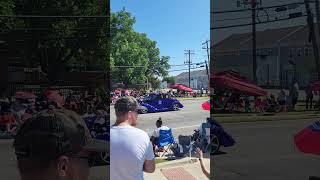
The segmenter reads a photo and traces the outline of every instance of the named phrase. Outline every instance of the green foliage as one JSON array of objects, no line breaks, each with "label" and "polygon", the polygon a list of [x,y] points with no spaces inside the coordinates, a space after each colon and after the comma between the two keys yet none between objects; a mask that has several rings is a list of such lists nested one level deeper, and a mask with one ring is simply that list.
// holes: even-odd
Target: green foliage
[{"label": "green foliage", "polygon": [[110,61],[111,67],[111,71],[113,82],[123,82],[128,85],[133,84],[138,84],[145,83],[147,79],[151,84],[155,87],[159,86],[159,82],[156,77],[161,76],[166,76],[170,67],[168,63],[170,58],[168,56],[160,57],[160,50],[156,46],[156,42],[149,39],[145,33],[139,33],[134,31],[133,26],[135,23],[135,18],[131,16],[131,14],[124,9],[120,11],[115,13],[111,13],[111,20],[110,24],[111,28],[111,45],[110,49],[111,53]]},{"label": "green foliage", "polygon": [[171,76],[169,77],[165,77],[164,76],[163,81],[167,81],[168,84],[175,84],[175,77]]},{"label": "green foliage", "polygon": [[[20,49],[20,56],[25,57],[28,65],[35,66],[41,65],[43,71],[48,74],[49,80],[54,80],[58,69],[60,72],[66,70],[68,65],[81,65],[101,67],[106,68],[108,63],[107,38],[107,33],[109,29],[107,18],[96,18],[94,19],[80,18],[14,18],[12,24],[0,30],[8,32],[8,40],[10,44]],[[5,0],[0,3],[0,12],[2,14],[46,16],[93,16],[106,15],[107,1],[102,1],[84,0],[80,1],[72,0],[59,0],[61,1],[51,0],[42,1],[34,0]],[[15,44],[15,39],[23,40],[24,44],[19,46]]]}]

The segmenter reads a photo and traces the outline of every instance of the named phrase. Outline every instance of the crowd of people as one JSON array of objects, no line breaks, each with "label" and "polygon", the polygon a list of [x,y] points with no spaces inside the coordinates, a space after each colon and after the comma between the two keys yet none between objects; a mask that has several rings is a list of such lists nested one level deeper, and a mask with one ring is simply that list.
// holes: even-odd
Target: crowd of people
[{"label": "crowd of people", "polygon": [[91,114],[105,114],[108,110],[109,105],[109,101],[102,96],[97,94],[90,95],[86,92],[77,94],[75,93],[69,93],[65,98],[59,91],[51,90],[50,95],[47,90],[37,96],[32,93],[24,91],[11,97],[7,97],[3,96],[0,97],[0,130],[2,137],[10,137],[14,136],[18,127],[20,127],[23,122],[34,114],[38,112],[46,109],[59,108],[65,108],[76,112],[80,115],[85,118]]},{"label": "crowd of people", "polygon": [[[111,103],[112,104],[114,105],[117,100],[121,97],[131,96],[139,100],[143,98],[148,96],[149,94],[156,93],[163,93],[163,91],[159,90],[147,90],[127,89],[117,89],[110,93]],[[171,89],[165,92],[172,95],[171,96],[176,98],[179,97],[195,97],[193,98],[199,97],[203,97],[208,95],[208,91],[202,89],[197,91],[189,92],[186,91],[174,90]]]},{"label": "crowd of people", "polygon": [[[246,95],[242,94],[238,92],[226,91],[217,91],[214,96],[213,99],[214,110],[220,109],[229,111],[230,112],[259,112],[257,113],[266,112],[281,112],[296,111],[297,104],[300,97],[301,93],[299,93],[299,86],[296,80],[293,85],[289,90],[281,89],[277,95],[272,94],[272,93],[267,96],[262,97]],[[310,85],[305,88],[305,110],[311,110],[320,109],[320,99],[319,92],[312,90]],[[313,97],[317,95],[319,99],[315,100]]]}]

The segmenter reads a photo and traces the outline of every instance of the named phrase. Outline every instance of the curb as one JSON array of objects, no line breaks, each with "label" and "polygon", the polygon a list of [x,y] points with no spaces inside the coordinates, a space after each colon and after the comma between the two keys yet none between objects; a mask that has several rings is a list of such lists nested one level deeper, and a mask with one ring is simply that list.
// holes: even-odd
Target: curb
[{"label": "curb", "polygon": [[179,166],[187,164],[193,164],[197,162],[198,162],[197,158],[188,158],[190,157],[181,159],[176,160],[172,160],[177,162],[166,162],[160,163],[156,165],[156,168],[165,168],[175,166]]},{"label": "curb", "polygon": [[284,121],[297,121],[312,120],[312,119],[317,120],[315,119],[320,117],[318,116],[314,117],[307,118],[295,119],[279,119],[271,120],[273,119],[258,120],[254,120],[250,121],[250,120],[245,121],[247,120],[241,121],[221,121],[218,123],[225,124],[233,124],[248,123],[266,122]]},{"label": "curb", "polygon": [[193,100],[207,100],[210,98],[208,97],[200,97],[196,98],[175,98],[180,101]]}]

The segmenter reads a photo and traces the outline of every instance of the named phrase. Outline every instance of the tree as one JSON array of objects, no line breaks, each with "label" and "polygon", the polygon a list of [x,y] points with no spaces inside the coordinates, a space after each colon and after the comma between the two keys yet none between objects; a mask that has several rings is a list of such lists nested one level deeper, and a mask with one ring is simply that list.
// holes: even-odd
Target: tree
[{"label": "tree", "polygon": [[169,61],[170,57],[166,56],[160,57],[160,50],[156,46],[156,42],[149,39],[145,33],[139,33],[134,31],[133,26],[135,23],[135,18],[131,16],[131,14],[124,9],[120,11],[115,13],[111,13],[111,20],[110,24],[111,28],[111,48],[110,46],[111,56],[110,61],[111,67],[111,71],[113,82],[122,82],[128,85],[139,83],[137,84],[144,83],[148,80],[154,87],[160,83],[154,80],[160,76],[167,76],[169,67]]},{"label": "tree", "polygon": [[[48,75],[49,82],[54,83],[57,78],[57,72],[66,71],[68,66],[73,65],[79,65],[83,64],[92,65],[99,67],[107,68],[108,60],[107,42],[108,24],[108,18],[96,18],[92,19],[84,18],[7,18],[4,22],[0,20],[0,23],[7,23],[6,27],[0,28],[3,33],[4,39],[8,42],[10,47],[17,47],[18,51],[11,48],[12,53],[16,53],[28,61],[24,63],[30,66],[41,66],[43,71]],[[75,16],[79,15],[86,16],[91,16],[106,15],[107,1],[99,1],[85,0],[81,1],[71,0],[62,0],[58,1],[52,0],[41,1],[33,0],[6,0],[7,3],[3,2],[0,5],[5,4],[3,12],[6,15],[25,15],[48,16]],[[21,40],[25,43],[18,45],[16,39]]]},{"label": "tree", "polygon": [[175,77],[173,76],[168,76],[170,77],[165,77],[164,76],[163,81],[167,81],[167,83],[171,84],[175,84]]}]

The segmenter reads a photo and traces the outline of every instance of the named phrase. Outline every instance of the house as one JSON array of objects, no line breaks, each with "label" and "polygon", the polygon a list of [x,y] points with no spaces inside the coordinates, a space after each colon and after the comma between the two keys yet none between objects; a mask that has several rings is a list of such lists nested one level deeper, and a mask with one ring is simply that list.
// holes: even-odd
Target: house
[{"label": "house", "polygon": [[[311,81],[315,80],[317,76],[316,71],[315,61],[313,53],[312,43],[308,41],[309,35],[309,30],[307,25],[300,25],[302,26],[297,26],[275,29],[269,29],[262,31],[258,31],[256,34],[256,41],[257,47],[256,51],[257,57],[257,84],[264,87],[289,87],[294,77],[298,80],[300,86],[304,87]],[[234,70],[252,80],[253,80],[252,46],[252,39],[251,32],[248,33],[238,34],[234,34],[219,42],[213,45],[212,50],[212,63],[211,65],[215,72],[220,72],[226,70]],[[318,37],[318,31],[315,31]]]},{"label": "house", "polygon": [[[190,74],[190,87],[194,89],[199,89],[197,90],[204,88],[204,89],[208,89],[209,84],[207,72],[206,70],[197,70],[195,71],[191,71]],[[175,77],[175,82],[179,84],[183,84],[187,86],[189,86],[189,72],[183,72],[176,76]]]}]

